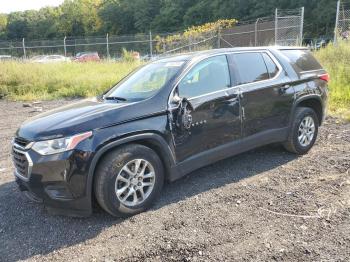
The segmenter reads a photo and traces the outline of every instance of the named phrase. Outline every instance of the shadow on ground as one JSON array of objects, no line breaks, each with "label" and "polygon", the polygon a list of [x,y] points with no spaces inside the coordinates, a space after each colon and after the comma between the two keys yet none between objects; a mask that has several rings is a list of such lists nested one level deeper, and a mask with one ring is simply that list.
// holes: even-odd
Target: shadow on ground
[{"label": "shadow on ground", "polygon": [[[22,259],[26,259],[39,254],[46,254],[67,246],[72,246],[93,238],[106,228],[117,225],[124,220],[114,218],[99,210],[90,217],[81,219],[49,215],[41,205],[32,203],[23,196],[18,190],[14,181],[0,186],[0,260],[5,261],[12,261]],[[166,185],[159,200],[153,209],[156,210],[172,203],[177,203],[177,202],[212,189],[221,187],[227,184],[234,183],[246,178],[257,175],[263,172],[268,171],[295,159],[295,156],[287,153],[278,147],[265,147],[257,150],[248,152],[241,155],[224,160],[217,163],[194,172],[187,176],[171,184]]]}]

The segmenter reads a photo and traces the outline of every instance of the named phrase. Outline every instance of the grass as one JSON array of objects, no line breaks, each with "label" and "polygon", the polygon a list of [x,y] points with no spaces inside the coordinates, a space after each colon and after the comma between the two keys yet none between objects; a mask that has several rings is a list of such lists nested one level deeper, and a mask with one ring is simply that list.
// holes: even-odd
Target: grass
[{"label": "grass", "polygon": [[328,72],[330,74],[331,80],[329,84],[330,95],[329,100],[329,113],[339,116],[346,119],[350,121],[350,42],[340,42],[337,46],[329,45],[325,48],[315,52],[315,55]]},{"label": "grass", "polygon": [[39,64],[16,62],[4,62],[0,64],[0,97],[5,97],[12,100],[30,101],[33,100],[48,100],[62,98],[87,97],[94,96],[101,94],[138,66],[141,64],[134,62],[122,62],[116,63],[110,62],[88,63],[71,63],[49,64]]}]

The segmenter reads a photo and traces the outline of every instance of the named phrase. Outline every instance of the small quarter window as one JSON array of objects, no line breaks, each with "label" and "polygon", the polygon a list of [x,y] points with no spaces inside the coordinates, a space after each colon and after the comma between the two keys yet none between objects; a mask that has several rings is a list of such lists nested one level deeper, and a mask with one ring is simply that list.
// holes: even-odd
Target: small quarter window
[{"label": "small quarter window", "polygon": [[322,67],[319,63],[313,56],[311,52],[307,50],[282,50],[281,52],[288,58],[290,62],[293,67],[298,73],[306,71],[320,70],[323,68]]},{"label": "small quarter window", "polygon": [[182,97],[190,98],[225,89],[225,88],[230,87],[230,77],[227,60],[225,55],[221,55],[206,59],[200,62],[191,69],[188,73],[181,81],[178,86],[179,95]]},{"label": "small quarter window", "polygon": [[263,57],[269,74],[270,78],[272,78],[276,76],[279,70],[277,66],[271,58],[270,56],[265,53],[263,53]]}]

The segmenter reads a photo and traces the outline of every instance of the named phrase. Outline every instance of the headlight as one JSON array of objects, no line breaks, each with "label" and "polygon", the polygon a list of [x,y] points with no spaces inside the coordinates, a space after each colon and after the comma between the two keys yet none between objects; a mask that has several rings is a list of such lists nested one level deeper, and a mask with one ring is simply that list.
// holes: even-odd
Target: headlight
[{"label": "headlight", "polygon": [[88,132],[76,135],[69,137],[62,138],[50,140],[35,142],[31,149],[35,150],[38,153],[42,155],[49,155],[63,152],[68,151],[73,149],[82,141],[92,136],[92,132],[90,131]]}]

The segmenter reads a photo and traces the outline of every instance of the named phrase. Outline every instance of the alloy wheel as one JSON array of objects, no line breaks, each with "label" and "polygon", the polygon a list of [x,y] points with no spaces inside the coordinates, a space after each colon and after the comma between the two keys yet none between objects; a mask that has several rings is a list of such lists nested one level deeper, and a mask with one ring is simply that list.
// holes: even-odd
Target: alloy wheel
[{"label": "alloy wheel", "polygon": [[315,123],[312,117],[311,116],[307,116],[305,117],[304,117],[300,124],[298,131],[298,140],[301,146],[306,147],[310,145],[314,137],[315,133]]},{"label": "alloy wheel", "polygon": [[123,166],[117,176],[115,184],[115,192],[119,201],[126,206],[134,206],[138,205],[142,203],[148,198],[152,191],[154,187],[155,181],[155,172],[154,168],[151,163],[144,159],[134,159]]}]

